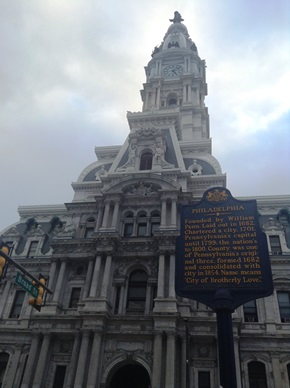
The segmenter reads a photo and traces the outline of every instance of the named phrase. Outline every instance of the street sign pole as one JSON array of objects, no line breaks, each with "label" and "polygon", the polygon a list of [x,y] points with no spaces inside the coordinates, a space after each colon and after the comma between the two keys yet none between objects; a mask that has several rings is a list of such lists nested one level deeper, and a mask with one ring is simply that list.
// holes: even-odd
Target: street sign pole
[{"label": "street sign pole", "polygon": [[228,289],[221,289],[216,292],[215,299],[215,309],[217,320],[218,343],[219,363],[220,381],[220,385],[224,388],[237,388],[235,356],[233,335],[232,318],[232,310],[233,312],[232,303],[232,298]]}]

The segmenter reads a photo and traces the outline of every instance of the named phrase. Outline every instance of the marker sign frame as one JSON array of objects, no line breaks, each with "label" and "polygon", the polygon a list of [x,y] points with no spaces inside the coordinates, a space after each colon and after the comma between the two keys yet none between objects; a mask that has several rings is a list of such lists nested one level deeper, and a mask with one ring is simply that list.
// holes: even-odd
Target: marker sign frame
[{"label": "marker sign frame", "polygon": [[266,235],[261,231],[256,200],[249,200],[243,201],[235,199],[228,190],[220,187],[214,187],[205,192],[201,201],[197,204],[181,206],[181,232],[176,245],[176,293],[180,296],[199,301],[214,309],[215,305],[214,298],[217,291],[226,289],[232,297],[232,305],[233,309],[251,300],[271,295],[273,291],[273,285],[270,260],[269,256]]}]

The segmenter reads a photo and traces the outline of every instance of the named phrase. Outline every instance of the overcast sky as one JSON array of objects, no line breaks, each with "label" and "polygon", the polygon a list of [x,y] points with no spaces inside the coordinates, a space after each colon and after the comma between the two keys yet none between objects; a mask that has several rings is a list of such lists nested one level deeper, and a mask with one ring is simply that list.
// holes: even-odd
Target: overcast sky
[{"label": "overcast sky", "polygon": [[152,49],[162,41],[175,11],[180,11],[192,40],[196,43],[200,57],[206,60],[208,91],[205,104],[209,107],[211,136],[213,140],[213,154],[220,162],[223,172],[227,173],[227,186],[234,196],[282,195],[290,193],[289,173],[290,145],[289,111],[290,61],[289,41],[290,37],[290,0],[106,0],[3,0],[0,4],[0,41],[1,57],[0,68],[1,86],[0,91],[1,175],[0,230],[19,220],[17,209],[18,205],[59,204],[71,201],[73,197],[72,182],[76,181],[82,170],[95,160],[94,146],[123,144],[129,132],[126,116],[126,111],[138,111],[142,109],[140,90],[145,79],[144,67],[150,61]]}]

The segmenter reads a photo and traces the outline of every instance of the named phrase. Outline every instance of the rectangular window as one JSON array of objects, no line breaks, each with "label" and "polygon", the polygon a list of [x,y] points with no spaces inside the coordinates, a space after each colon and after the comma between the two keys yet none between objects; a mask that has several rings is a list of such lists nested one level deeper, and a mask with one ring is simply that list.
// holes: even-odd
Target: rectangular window
[{"label": "rectangular window", "polygon": [[151,223],[151,236],[153,235],[155,231],[159,230],[160,225],[159,221],[158,223]]},{"label": "rectangular window", "polygon": [[30,244],[29,249],[27,255],[27,257],[32,257],[36,256],[36,254],[38,246],[38,241],[31,241]]},{"label": "rectangular window", "polygon": [[86,227],[85,229],[85,233],[84,238],[91,238],[93,237],[94,229],[96,228],[92,227]]},{"label": "rectangular window", "polygon": [[69,304],[69,308],[77,308],[80,300],[81,291],[81,287],[75,287],[73,288],[72,288],[70,300]]},{"label": "rectangular window", "polygon": [[199,371],[198,374],[198,388],[211,388],[210,381],[210,372],[206,371]]},{"label": "rectangular window", "polygon": [[274,254],[281,255],[282,253],[282,251],[280,241],[280,237],[277,235],[271,235],[273,236],[269,236],[270,245],[271,253]]},{"label": "rectangular window", "polygon": [[278,301],[280,314],[281,322],[290,322],[290,293],[288,292],[286,292],[278,291],[277,294]]},{"label": "rectangular window", "polygon": [[146,236],[147,224],[145,223],[140,223],[138,224],[138,228],[137,235],[140,236]]},{"label": "rectangular window", "polygon": [[119,307],[120,301],[120,299],[121,287],[116,287],[116,296],[115,301],[114,314],[118,314]]},{"label": "rectangular window", "polygon": [[126,223],[124,227],[124,237],[128,237],[132,236],[133,232],[133,223]]},{"label": "rectangular window", "polygon": [[9,355],[6,353],[0,353],[0,388],[2,387],[3,382],[7,366],[9,358]]},{"label": "rectangular window", "polygon": [[15,294],[15,296],[12,308],[10,313],[9,318],[19,318],[20,316],[21,310],[22,308],[25,295],[25,291],[17,290]]},{"label": "rectangular window", "polygon": [[146,297],[146,284],[144,287],[136,286],[130,286],[128,290],[128,292],[127,309],[133,311],[144,311],[145,307]]},{"label": "rectangular window", "polygon": [[243,305],[244,314],[244,318],[245,322],[258,322],[258,317],[257,312],[256,301],[254,300],[248,302]]},{"label": "rectangular window", "polygon": [[64,386],[65,377],[66,373],[66,366],[64,365],[57,365],[56,368],[55,376],[54,377],[53,388],[63,388]]}]

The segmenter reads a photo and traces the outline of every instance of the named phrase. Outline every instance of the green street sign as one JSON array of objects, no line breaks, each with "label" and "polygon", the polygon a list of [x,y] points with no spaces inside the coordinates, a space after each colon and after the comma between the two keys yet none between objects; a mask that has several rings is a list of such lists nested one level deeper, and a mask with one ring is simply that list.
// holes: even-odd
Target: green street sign
[{"label": "green street sign", "polygon": [[25,291],[29,293],[31,295],[36,299],[37,299],[39,291],[38,287],[36,286],[21,274],[18,271],[16,275],[15,283],[19,286]]}]

